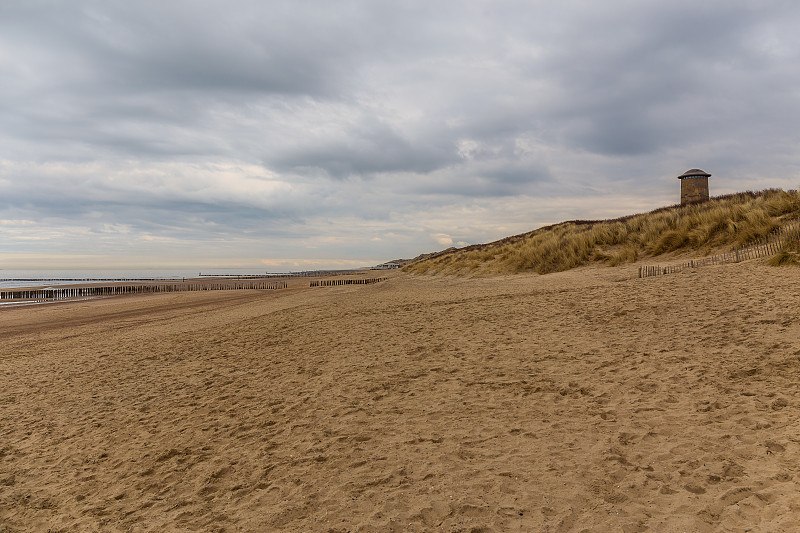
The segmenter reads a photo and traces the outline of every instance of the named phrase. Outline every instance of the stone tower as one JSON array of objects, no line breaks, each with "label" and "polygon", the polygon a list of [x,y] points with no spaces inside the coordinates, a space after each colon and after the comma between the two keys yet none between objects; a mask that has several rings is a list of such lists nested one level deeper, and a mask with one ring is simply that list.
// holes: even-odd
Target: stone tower
[{"label": "stone tower", "polygon": [[699,169],[692,169],[677,177],[681,180],[681,205],[685,205],[691,203],[702,202],[709,199],[709,194],[708,179],[711,175]]}]

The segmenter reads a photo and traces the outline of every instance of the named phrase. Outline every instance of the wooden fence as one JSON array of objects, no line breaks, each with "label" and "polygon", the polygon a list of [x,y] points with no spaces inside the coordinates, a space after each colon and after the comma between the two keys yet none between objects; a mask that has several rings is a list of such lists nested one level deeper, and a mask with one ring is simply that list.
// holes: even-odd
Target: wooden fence
[{"label": "wooden fence", "polygon": [[87,297],[112,296],[130,294],[162,293],[173,292],[215,290],[268,289],[280,289],[288,287],[285,281],[238,281],[213,283],[205,282],[190,282],[170,284],[160,283],[137,285],[125,285],[49,288],[0,291],[0,300],[57,300]]},{"label": "wooden fence", "polygon": [[790,222],[776,229],[765,237],[746,247],[733,249],[733,251],[704,258],[691,260],[677,265],[659,266],[639,266],[639,278],[677,273],[687,269],[691,269],[703,266],[730,263],[737,263],[741,261],[774,255],[779,252],[783,245],[791,241],[800,241],[800,219]]},{"label": "wooden fence", "polygon": [[350,285],[360,285],[371,284],[386,280],[389,278],[382,277],[384,278],[374,278],[352,279],[324,280],[316,280],[310,282],[310,287],[324,287]]}]

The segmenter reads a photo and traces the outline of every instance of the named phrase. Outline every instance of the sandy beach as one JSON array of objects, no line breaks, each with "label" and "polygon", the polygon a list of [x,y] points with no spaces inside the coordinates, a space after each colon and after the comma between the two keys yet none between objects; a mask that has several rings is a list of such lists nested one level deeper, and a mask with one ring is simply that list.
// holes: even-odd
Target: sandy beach
[{"label": "sandy beach", "polygon": [[614,268],[583,268],[564,273],[469,279],[420,277],[394,272],[375,285],[309,288],[307,281],[279,291],[224,291],[133,296],[0,310],[0,532],[45,531],[300,531],[617,532],[799,531],[800,519],[800,271],[753,261],[637,280],[637,264]]}]

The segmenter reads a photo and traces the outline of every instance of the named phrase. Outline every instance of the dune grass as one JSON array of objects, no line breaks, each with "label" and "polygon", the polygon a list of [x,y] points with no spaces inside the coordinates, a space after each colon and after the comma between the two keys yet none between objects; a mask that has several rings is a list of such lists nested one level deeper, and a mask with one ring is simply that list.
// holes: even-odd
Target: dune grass
[{"label": "dune grass", "polygon": [[783,266],[787,265],[800,266],[800,241],[794,241],[784,245],[780,251],[769,259],[768,263],[773,266]]},{"label": "dune grass", "polygon": [[[601,263],[614,266],[664,254],[690,253],[698,255],[745,246],[767,235],[786,220],[800,216],[800,192],[793,190],[771,189],[757,192],[746,192],[717,197],[703,203],[662,208],[646,213],[603,221],[569,221],[487,244],[470,246],[421,256],[403,268],[410,273],[464,275],[533,272],[543,274],[561,271],[592,263]],[[780,255],[784,265],[798,260],[795,252],[788,249]]]}]

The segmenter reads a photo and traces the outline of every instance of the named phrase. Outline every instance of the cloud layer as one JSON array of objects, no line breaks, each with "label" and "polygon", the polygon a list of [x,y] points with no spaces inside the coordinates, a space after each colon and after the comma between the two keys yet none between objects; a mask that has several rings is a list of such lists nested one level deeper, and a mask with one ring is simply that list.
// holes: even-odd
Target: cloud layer
[{"label": "cloud layer", "polygon": [[459,244],[486,241],[564,219],[615,216],[677,202],[677,175],[695,166],[712,172],[712,193],[798,185],[798,70],[800,5],[789,1],[631,2],[375,2],[187,1],[170,3],[99,1],[4,3],[0,10],[0,268],[75,265],[85,256],[87,266],[225,266],[279,269],[302,265],[368,264]]}]

